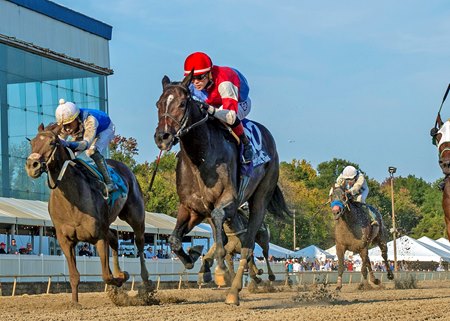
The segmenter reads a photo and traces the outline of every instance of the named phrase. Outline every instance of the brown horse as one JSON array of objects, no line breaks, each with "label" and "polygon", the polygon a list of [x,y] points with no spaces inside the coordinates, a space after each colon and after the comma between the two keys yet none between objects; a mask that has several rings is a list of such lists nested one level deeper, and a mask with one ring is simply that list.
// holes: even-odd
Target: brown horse
[{"label": "brown horse", "polygon": [[[380,214],[377,211],[377,217],[378,225],[371,225],[367,205],[349,200],[346,193],[340,186],[336,186],[332,190],[330,197],[332,211],[336,219],[335,230],[336,252],[338,259],[338,273],[337,290],[342,289],[342,277],[344,270],[344,254],[346,250],[352,251],[360,254],[362,262],[361,272],[363,277],[362,285],[368,285],[367,276],[369,271],[370,277],[370,281],[376,285],[381,284],[379,280],[375,278],[374,271],[373,273],[368,253],[368,246],[372,243],[377,244],[380,248],[388,276],[391,281],[394,277],[387,260],[387,232]],[[370,208],[375,211],[373,207]]]},{"label": "brown horse", "polygon": [[[163,92],[157,103],[158,113],[158,125],[155,132],[155,142],[161,150],[169,150],[180,141],[180,149],[176,171],[177,191],[180,201],[176,226],[169,240],[172,248],[186,267],[191,270],[202,251],[194,247],[186,254],[182,247],[182,238],[206,218],[212,218],[216,251],[215,255],[217,262],[215,277],[217,285],[225,285],[224,276],[228,268],[224,264],[226,237],[223,231],[223,223],[229,219],[233,220],[239,206],[238,192],[239,180],[239,151],[235,140],[229,135],[220,122],[214,119],[208,120],[208,113],[202,108],[202,104],[192,98],[188,87],[192,79],[192,72],[181,82],[171,82],[166,75],[162,80]],[[242,245],[241,258],[237,272],[225,302],[229,304],[239,305],[239,292],[242,288],[244,270],[247,263],[252,257],[257,232],[260,228],[267,210],[280,218],[290,214],[281,191],[277,184],[279,175],[279,160],[274,140],[270,132],[263,126],[253,121],[253,130],[258,133],[258,144],[269,160],[254,169],[245,192],[242,202],[249,201],[249,221],[246,232],[239,235]]]},{"label": "brown horse", "polygon": [[[234,220],[225,221],[223,228],[228,240],[226,245],[224,246],[226,253],[225,259],[227,263],[230,274],[231,281],[235,277],[233,258],[235,254],[241,254],[242,245],[238,235],[244,233],[245,233],[248,223],[247,217],[244,211],[240,208],[237,215]],[[255,242],[261,246],[264,257],[266,261],[268,272],[270,282],[275,280],[275,275],[271,268],[269,260],[269,251],[270,233],[268,228],[264,222],[258,231],[255,238]],[[214,255],[216,247],[215,243],[204,256],[202,260],[202,265],[199,272],[199,278],[198,283],[201,284],[212,281],[210,269],[214,261]],[[253,256],[248,263],[250,276],[255,283],[258,284],[262,281],[257,275],[263,275],[263,270],[257,268]]]},{"label": "brown horse", "polygon": [[[46,127],[41,124],[38,129],[38,133],[35,138],[31,140],[31,154],[27,157],[26,168],[27,174],[32,178],[38,178],[46,171],[51,191],[48,206],[50,215],[56,231],[56,235],[68,264],[73,303],[78,303],[78,287],[80,280],[80,275],[77,269],[75,247],[79,241],[95,244],[102,266],[102,277],[106,284],[121,286],[129,277],[128,273],[120,270],[118,259],[118,240],[116,232],[108,227],[118,217],[127,222],[133,229],[141,265],[141,276],[144,283],[148,285],[148,274],[143,253],[144,243],[145,215],[143,198],[139,185],[134,175],[124,164],[108,159],[108,163],[122,177],[128,189],[128,194],[117,199],[113,206],[109,206],[102,194],[102,183],[92,178],[74,163],[68,166],[66,162],[71,160],[69,152],[62,144],[58,136],[62,127],[52,124]],[[111,273],[109,262],[109,246],[112,250],[113,262],[113,273]]]},{"label": "brown horse", "polygon": [[445,216],[446,229],[447,233],[447,237],[450,241],[450,185],[449,181],[450,173],[450,140],[448,135],[450,134],[450,121],[446,121],[445,123],[440,123],[441,127],[435,136],[436,143],[438,147],[439,157],[439,164],[445,177],[444,179],[443,196],[442,205]]}]

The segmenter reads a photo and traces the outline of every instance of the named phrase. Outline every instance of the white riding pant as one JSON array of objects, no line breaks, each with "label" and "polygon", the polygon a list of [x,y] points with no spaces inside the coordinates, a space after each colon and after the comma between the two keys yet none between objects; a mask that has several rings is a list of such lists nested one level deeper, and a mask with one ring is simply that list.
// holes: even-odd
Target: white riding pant
[{"label": "white riding pant", "polygon": [[98,134],[89,148],[86,152],[87,156],[91,156],[95,151],[99,151],[102,154],[106,151],[109,145],[109,144],[113,139],[115,135],[115,125],[111,122],[107,128],[99,134]]}]

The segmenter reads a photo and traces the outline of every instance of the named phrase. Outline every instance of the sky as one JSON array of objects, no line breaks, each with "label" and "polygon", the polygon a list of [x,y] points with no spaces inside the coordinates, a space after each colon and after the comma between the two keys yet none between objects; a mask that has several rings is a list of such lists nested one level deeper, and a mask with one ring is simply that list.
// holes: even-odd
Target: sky
[{"label": "sky", "polygon": [[[155,161],[159,152],[152,138],[158,119],[155,104],[162,92],[161,80],[165,74],[172,80],[182,80],[184,59],[192,52],[203,51],[210,55],[215,65],[237,67],[249,80],[252,109],[249,118],[264,124],[275,137],[281,161],[306,159],[315,168],[322,162],[340,158],[357,164],[369,177],[381,182],[387,178],[389,165],[397,168],[396,176],[414,175],[432,183],[442,176],[436,148],[431,143],[429,132],[434,123],[444,93],[450,81],[450,4],[447,0],[352,1],[261,0],[169,1],[139,0],[54,0],[60,4],[111,25],[113,29],[110,51],[111,67],[115,73],[108,78],[109,111],[119,135],[137,138],[139,146],[138,162]],[[450,117],[450,102],[441,109],[444,121]]]}]

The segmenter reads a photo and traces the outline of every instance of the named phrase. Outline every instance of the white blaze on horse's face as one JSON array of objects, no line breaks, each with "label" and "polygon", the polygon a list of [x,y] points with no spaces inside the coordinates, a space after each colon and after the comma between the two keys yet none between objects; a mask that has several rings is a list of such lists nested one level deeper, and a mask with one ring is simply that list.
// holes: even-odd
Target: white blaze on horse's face
[{"label": "white blaze on horse's face", "polygon": [[[165,113],[168,114],[169,107],[174,98],[174,96],[175,95],[171,94],[167,97],[166,106],[166,108]],[[168,125],[166,121],[165,126],[165,131],[168,131]]]}]

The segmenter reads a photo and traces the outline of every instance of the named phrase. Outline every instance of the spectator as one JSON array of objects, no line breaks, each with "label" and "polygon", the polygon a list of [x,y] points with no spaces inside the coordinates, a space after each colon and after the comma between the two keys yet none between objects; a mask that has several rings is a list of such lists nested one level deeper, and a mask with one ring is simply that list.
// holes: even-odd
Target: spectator
[{"label": "spectator", "polygon": [[153,255],[153,250],[151,246],[148,246],[145,252],[144,253],[145,258],[149,259],[153,258],[154,254]]},{"label": "spectator", "polygon": [[27,246],[25,254],[30,255],[34,255],[34,254],[33,250],[32,245],[31,243],[27,243]]},{"label": "spectator", "polygon": [[0,254],[7,254],[6,249],[5,251],[6,244],[3,242],[1,242],[0,245]]},{"label": "spectator", "polygon": [[17,247],[16,241],[17,240],[13,239],[12,238],[11,243],[8,253],[11,254],[19,254]]},{"label": "spectator", "polygon": [[89,248],[89,247],[88,243],[84,243],[83,247],[81,248],[79,252],[79,256],[87,256],[89,257],[93,255],[92,251]]}]

